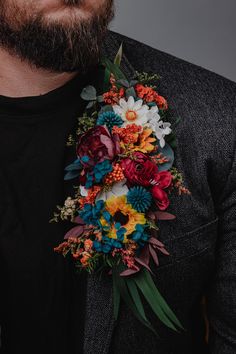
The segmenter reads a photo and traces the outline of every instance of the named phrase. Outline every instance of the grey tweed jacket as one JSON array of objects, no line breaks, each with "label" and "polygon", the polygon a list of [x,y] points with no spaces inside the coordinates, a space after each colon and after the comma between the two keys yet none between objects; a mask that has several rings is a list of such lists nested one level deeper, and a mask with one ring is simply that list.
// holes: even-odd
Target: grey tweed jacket
[{"label": "grey tweed jacket", "polygon": [[[84,354],[134,354],[138,353],[147,354],[188,354],[195,353],[236,354],[236,116],[235,112],[236,84],[218,75],[114,32],[109,32],[103,45],[104,53],[112,59],[123,41],[124,55],[122,67],[128,77],[132,78],[135,70],[161,74],[161,80],[157,83],[159,93],[168,99],[173,124],[177,117],[181,118],[180,123],[174,127],[177,139],[177,147],[175,151],[175,165],[183,175],[186,187],[191,191],[192,195],[171,194],[169,211],[176,215],[176,219],[171,221],[162,221],[160,225],[159,237],[169,251],[171,256],[161,258],[160,266],[152,269],[155,275],[155,281],[159,289],[184,326],[185,331],[177,334],[169,330],[153,318],[147,306],[146,311],[160,335],[158,339],[142,325],[122,303],[120,317],[116,323],[113,318],[112,285],[110,277],[105,277],[101,280],[94,276],[88,277]],[[208,345],[205,339],[206,328],[202,312],[201,301],[203,294],[206,299],[209,324],[209,338]]]}]

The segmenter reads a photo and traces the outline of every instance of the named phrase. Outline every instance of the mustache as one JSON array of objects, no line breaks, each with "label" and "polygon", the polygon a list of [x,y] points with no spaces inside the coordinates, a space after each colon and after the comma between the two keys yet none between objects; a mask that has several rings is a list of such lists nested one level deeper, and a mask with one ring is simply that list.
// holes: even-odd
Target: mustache
[{"label": "mustache", "polygon": [[63,0],[63,4],[66,5],[72,6],[75,5],[79,5],[85,2],[87,0]]}]

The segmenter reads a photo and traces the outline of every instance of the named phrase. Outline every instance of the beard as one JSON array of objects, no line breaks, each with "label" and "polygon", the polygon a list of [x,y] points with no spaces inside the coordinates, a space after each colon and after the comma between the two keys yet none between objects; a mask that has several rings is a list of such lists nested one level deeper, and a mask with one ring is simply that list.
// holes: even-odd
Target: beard
[{"label": "beard", "polygon": [[[103,6],[96,13],[89,16],[89,18],[77,17],[71,10],[69,19],[65,21],[59,19],[51,21],[46,18],[41,12],[32,16],[20,15],[21,21],[17,20],[12,16],[7,16],[6,5],[0,5],[0,46],[23,61],[27,61],[31,66],[55,72],[71,72],[78,71],[85,73],[97,64],[98,65],[103,38],[107,31],[110,22],[114,16],[114,9],[113,0],[107,0]],[[73,10],[73,6],[86,1],[72,0],[64,0],[64,6]]]}]

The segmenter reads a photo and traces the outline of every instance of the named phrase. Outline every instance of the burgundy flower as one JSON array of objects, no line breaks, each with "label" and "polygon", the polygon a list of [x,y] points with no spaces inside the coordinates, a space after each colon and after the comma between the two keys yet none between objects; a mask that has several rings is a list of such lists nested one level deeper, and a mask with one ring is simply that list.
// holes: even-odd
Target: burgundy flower
[{"label": "burgundy flower", "polygon": [[152,188],[151,191],[152,195],[155,200],[156,203],[160,210],[165,210],[169,205],[169,200],[167,194],[163,189],[167,188],[171,185],[172,181],[172,176],[170,172],[166,171],[160,171],[155,177],[155,184]]},{"label": "burgundy flower", "polygon": [[147,187],[151,185],[151,181],[154,179],[158,172],[158,168],[156,164],[146,155],[140,152],[135,152],[132,158],[127,158],[123,160],[122,161],[122,167],[124,171],[124,174],[130,184],[136,184],[141,185]]},{"label": "burgundy flower", "polygon": [[85,168],[89,168],[93,167],[98,163],[102,162],[106,159],[113,160],[116,155],[120,153],[119,138],[115,135],[111,136],[108,130],[103,126],[96,126],[90,129],[85,133],[80,136],[77,145],[77,153],[78,157]]}]

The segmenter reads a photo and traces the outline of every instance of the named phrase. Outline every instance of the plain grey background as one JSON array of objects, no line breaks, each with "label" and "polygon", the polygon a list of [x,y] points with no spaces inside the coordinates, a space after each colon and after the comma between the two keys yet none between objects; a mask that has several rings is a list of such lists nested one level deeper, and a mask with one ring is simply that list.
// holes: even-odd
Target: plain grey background
[{"label": "plain grey background", "polygon": [[116,16],[111,25],[110,28],[115,31],[148,44],[153,47],[171,54],[206,68],[230,79],[236,82],[236,0],[115,0],[116,10]]}]

